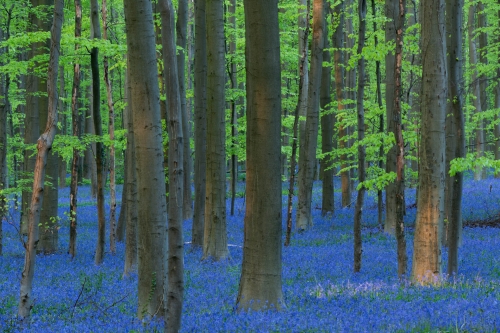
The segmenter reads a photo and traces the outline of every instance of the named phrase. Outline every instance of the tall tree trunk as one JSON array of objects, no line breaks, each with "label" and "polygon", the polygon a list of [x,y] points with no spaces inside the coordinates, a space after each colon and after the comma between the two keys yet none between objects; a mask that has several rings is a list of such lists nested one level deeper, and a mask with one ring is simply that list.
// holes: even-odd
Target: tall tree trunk
[{"label": "tall tree trunk", "polygon": [[[462,206],[463,172],[456,173],[454,176],[449,176],[449,167],[448,163],[454,158],[465,158],[465,143],[463,85],[463,58],[464,56],[462,48],[463,26],[463,12],[464,0],[446,1],[446,28],[448,60],[448,71],[449,75],[448,86],[448,100],[453,102],[447,104],[446,141],[446,161],[447,193],[445,193],[446,203],[446,209],[445,216],[448,220],[447,229],[447,243],[449,248],[448,255],[448,269],[447,271],[450,276],[458,273],[458,248],[461,242],[462,226]],[[448,147],[453,147],[455,151],[450,151]]]},{"label": "tall tree trunk", "polygon": [[206,29],[205,6],[206,0],[195,0],[195,51],[194,78],[194,130],[195,146],[194,177],[195,195],[193,221],[192,226],[192,244],[195,248],[203,246],[204,232],[205,210],[206,178],[206,150],[207,128],[207,119],[206,110],[207,102],[206,98],[207,69]]},{"label": "tall tree trunk", "polygon": [[33,301],[32,291],[38,235],[38,224],[40,221],[40,212],[43,202],[44,192],[45,170],[48,155],[51,149],[56,132],[57,124],[57,81],[59,62],[61,32],[63,21],[63,14],[64,0],[57,0],[54,5],[53,22],[51,33],[50,55],[47,79],[48,107],[48,115],[46,128],[44,132],[40,137],[37,144],[38,153],[36,159],[32,196],[29,213],[28,224],[28,239],[25,245],[25,261],[21,279],[20,290],[20,296],[18,310],[18,316],[24,323],[30,315],[30,311],[33,306]]},{"label": "tall tree trunk", "polygon": [[185,64],[187,41],[188,7],[188,0],[178,0],[177,20],[176,24],[177,44],[180,48],[177,54],[178,75],[180,98],[180,102],[182,113],[182,128],[184,137],[183,142],[183,165],[182,169],[184,170],[183,177],[183,210],[182,214],[184,220],[191,219],[193,215],[192,202],[191,180],[192,166],[191,159],[190,136],[189,114],[191,110],[187,110],[186,91]]},{"label": "tall tree trunk", "polygon": [[394,184],[395,188],[396,203],[395,220],[395,231],[397,243],[398,276],[402,279],[406,273],[407,267],[406,238],[405,239],[404,221],[405,199],[404,192],[405,186],[404,177],[405,171],[404,148],[405,150],[402,129],[402,107],[401,103],[402,97],[402,72],[403,50],[403,33],[404,29],[406,5],[405,0],[398,0],[398,12],[395,18],[396,37],[395,42],[396,47],[395,52],[394,83],[394,93],[393,124],[395,140],[397,148],[396,151],[396,179]]},{"label": "tall tree trunk", "polygon": [[366,31],[366,0],[359,0],[358,8],[359,22],[359,29],[357,53],[360,56],[358,60],[358,82],[357,105],[357,111],[358,155],[358,178],[360,183],[356,202],[354,220],[354,272],[359,272],[361,268],[362,242],[361,235],[361,229],[362,211],[364,199],[364,195],[366,190],[363,183],[366,177],[365,164],[366,155],[364,146],[362,142],[364,138],[365,125],[364,118],[364,100],[365,74],[365,61],[362,53],[364,46]]},{"label": "tall tree trunk", "polygon": [[124,110],[124,115],[123,120],[127,130],[127,141],[125,155],[125,171],[126,173],[124,178],[125,182],[123,191],[125,191],[124,201],[122,201],[122,210],[125,209],[124,215],[126,235],[124,271],[122,276],[127,277],[131,273],[137,269],[138,255],[137,231],[138,221],[137,180],[136,163],[133,119],[131,103],[130,66],[127,57],[127,68],[125,76],[125,99],[127,104]]},{"label": "tall tree trunk", "polygon": [[[109,74],[109,60],[106,55],[104,58],[104,79],[106,87],[107,99],[109,114],[108,132],[110,137],[109,166],[110,175],[109,179],[110,195],[110,217],[109,226],[110,236],[109,234],[110,242],[110,254],[116,254],[116,193],[115,170],[115,146],[114,144],[115,136],[114,132],[115,122],[114,106],[113,99],[111,81]],[[103,37],[106,41],[108,39],[107,32],[107,7],[106,0],[102,0],[103,33]]]},{"label": "tall tree trunk", "polygon": [[[78,175],[79,153],[74,147],[73,152],[73,157],[71,167],[70,198],[70,228],[69,253],[72,258],[74,258],[76,254],[77,222],[77,206],[78,184]],[[74,71],[71,102],[72,114],[72,124],[73,136],[80,137],[79,126],[79,104],[78,100],[80,95],[80,65],[77,59],[74,65]],[[81,0],[74,0],[75,12],[75,39],[81,38],[82,22],[82,9]],[[79,49],[79,44],[75,44],[75,54],[77,54]]]},{"label": "tall tree trunk", "polygon": [[301,75],[303,75],[302,86],[297,89],[303,93],[299,100],[301,103],[299,106],[299,134],[298,138],[299,150],[299,161],[298,163],[299,167],[297,177],[300,179],[302,171],[301,167],[303,163],[300,155],[305,155],[305,150],[304,146],[305,142],[305,131],[306,123],[305,119],[307,115],[308,97],[309,75],[309,54],[308,39],[304,39],[305,29],[309,26],[310,22],[309,17],[311,0],[298,0],[298,19],[297,23],[298,27],[298,53],[300,58],[305,51],[306,57]]},{"label": "tall tree trunk", "polygon": [[[0,96],[4,96],[0,100],[0,256],[2,256],[3,250],[3,241],[2,243],[3,235],[2,222],[4,217],[7,218],[7,205],[6,196],[2,194],[2,190],[8,189],[7,149],[7,116],[11,107],[9,100],[9,92],[10,78],[9,74],[0,75]],[[2,27],[0,27],[0,42],[7,41],[9,36],[4,31]],[[6,48],[0,48],[0,58],[7,52]],[[4,64],[0,61],[0,66]]]},{"label": "tall tree trunk", "polygon": [[[65,85],[65,77],[64,66],[61,64],[59,72],[59,95],[60,97],[58,103],[58,108],[62,115],[61,119],[62,127],[62,134],[67,135],[68,133],[67,116],[65,111],[66,105],[65,98],[66,100]],[[58,156],[58,188],[66,188],[66,181],[67,163],[61,155]]]},{"label": "tall tree trunk", "polygon": [[[98,225],[97,240],[94,264],[98,265],[102,264],[104,258],[105,238],[105,206],[104,188],[106,177],[105,173],[104,148],[103,143],[98,141],[96,144],[95,156],[97,177],[97,205]],[[95,131],[97,136],[103,136],[101,115],[100,108],[100,81],[99,66],[98,62],[99,58],[99,51],[97,47],[93,47],[91,51],[92,90],[93,119]],[[101,39],[101,34],[99,16],[99,9],[97,0],[91,0],[91,15],[92,39]]]},{"label": "tall tree trunk", "polygon": [[[386,85],[385,93],[386,107],[386,125],[388,133],[395,133],[394,111],[395,89],[395,78],[394,74],[395,64],[395,57],[394,50],[390,50],[385,57]],[[385,187],[386,195],[386,218],[384,226],[384,231],[389,234],[395,235],[396,221],[397,216],[396,209],[396,198],[397,186],[395,182],[391,182]],[[389,20],[385,25],[385,36],[386,44],[396,40],[396,27],[398,19],[399,7],[399,0],[385,0],[385,15]],[[398,149],[395,142],[390,148],[386,158],[386,173],[396,173],[396,162]]]},{"label": "tall tree trunk", "polygon": [[278,0],[245,0],[246,49],[247,135],[247,199],[244,226],[244,240],[242,269],[237,300],[238,310],[275,308],[280,310],[283,297],[282,290],[281,238],[282,232],[281,177],[280,173],[281,159],[280,139],[281,131],[281,79],[278,13]]},{"label": "tall tree trunk", "polygon": [[227,243],[225,194],[226,190],[225,147],[225,58],[224,35],[224,4],[222,0],[207,0],[206,5],[207,51],[208,62],[207,73],[207,157],[206,184],[205,225],[204,235],[203,258],[211,257],[215,260],[226,259],[229,255]]},{"label": "tall tree trunk", "polygon": [[[89,146],[85,152],[83,168],[83,176],[90,181],[91,190],[91,194],[92,198],[97,198],[97,171],[96,160],[95,156],[96,152],[96,143],[92,142]],[[90,84],[87,91],[87,99],[89,103],[84,119],[85,129],[85,133],[95,135],[96,133],[94,122],[93,102],[93,88]]]},{"label": "tall tree trunk", "polygon": [[[498,123],[499,116],[496,113],[495,118],[495,122],[496,124],[494,128],[495,138],[495,143],[494,154],[495,160],[500,160],[500,123]],[[500,82],[497,81],[497,84],[494,91],[495,99],[495,108],[500,109]],[[499,34],[500,26],[500,9],[497,14],[499,27],[497,25],[497,40],[496,38],[497,43],[500,43],[500,32]],[[496,71],[497,77],[500,77],[500,68],[498,65]],[[495,172],[495,178],[500,178],[500,172]],[[498,54],[497,59],[500,59],[500,54]]]},{"label": "tall tree trunk", "polygon": [[444,23],[445,5],[443,0],[423,0],[422,31],[422,47],[423,63],[422,86],[421,115],[421,133],[419,186],[417,200],[417,210],[412,268],[412,279],[423,284],[434,283],[435,279],[439,279],[442,271],[441,246],[441,235],[443,226],[444,210],[445,152],[445,124],[447,92],[446,45]]},{"label": "tall tree trunk", "polygon": [[133,114],[133,123],[136,159],[138,201],[138,318],[153,316],[163,317],[165,313],[167,282],[167,216],[164,181],[165,177],[163,166],[162,131],[159,125],[161,121],[159,103],[158,72],[157,68],[152,8],[150,1],[140,1],[124,0],[125,18],[127,34],[127,45],[130,75],[131,95],[131,107]]},{"label": "tall tree trunk", "polygon": [[319,114],[321,75],[323,60],[324,37],[325,23],[324,0],[313,0],[313,36],[311,56],[311,67],[309,84],[308,89],[308,98],[306,128],[304,139],[304,150],[299,153],[299,169],[303,170],[299,174],[298,181],[299,191],[298,195],[297,226],[298,230],[305,230],[312,226],[311,205],[312,207],[312,192],[314,176],[314,172],[317,164],[316,153],[319,122]]},{"label": "tall tree trunk", "polygon": [[[237,98],[234,96],[230,103],[231,117],[230,121],[231,125],[231,148],[232,150],[230,160],[231,203],[230,206],[230,215],[233,217],[234,213],[236,194],[236,187],[238,175],[238,157],[235,151],[237,140],[237,117],[238,119],[237,110]],[[229,19],[229,23],[234,32],[230,39],[229,45],[230,61],[229,74],[230,88],[234,90],[238,89],[236,61],[235,59],[236,55],[236,16],[235,18],[236,10],[236,0],[231,0],[229,7],[228,5]]]},{"label": "tall tree trunk", "polygon": [[162,35],[163,57],[168,107],[169,161],[169,187],[168,224],[168,280],[167,303],[167,315],[165,319],[165,332],[175,333],[180,331],[184,288],[184,259],[183,255],[184,247],[182,227],[183,221],[183,187],[185,183],[183,158],[185,157],[183,150],[185,146],[183,140],[188,139],[183,136],[183,110],[179,77],[177,71],[183,69],[177,64],[174,28],[174,11],[171,0],[160,0],[160,8],[162,27]]}]

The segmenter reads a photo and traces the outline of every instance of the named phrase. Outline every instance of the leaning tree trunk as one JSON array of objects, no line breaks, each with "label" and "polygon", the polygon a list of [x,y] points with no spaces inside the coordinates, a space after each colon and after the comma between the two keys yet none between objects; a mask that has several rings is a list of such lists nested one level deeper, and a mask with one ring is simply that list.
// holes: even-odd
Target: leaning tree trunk
[{"label": "leaning tree trunk", "polygon": [[[454,158],[465,158],[464,106],[464,102],[462,94],[463,90],[463,52],[462,47],[463,25],[463,12],[464,0],[451,0],[446,2],[446,28],[448,59],[448,71],[449,75],[448,86],[448,100],[453,102],[448,103],[446,130],[447,130],[446,151],[446,155],[447,162]],[[447,271],[450,276],[458,273],[458,248],[461,242],[462,226],[462,205],[463,173],[459,172],[450,177],[446,171],[446,177],[451,179],[448,183],[448,190],[446,206],[448,209],[445,216],[448,220],[447,230],[448,256],[448,269]],[[450,141],[453,143],[454,151],[449,151],[448,148]],[[449,167],[448,164],[446,170],[448,171]],[[451,121],[447,121],[449,117]],[[449,131],[447,127],[451,127]]]},{"label": "leaning tree trunk", "polygon": [[297,229],[302,230],[306,230],[312,226],[312,192],[314,177],[316,166],[316,153],[319,122],[319,111],[321,76],[323,58],[325,21],[324,0],[314,0],[313,5],[313,36],[311,58],[311,64],[310,77],[308,89],[307,115],[304,139],[304,150],[299,152],[299,169],[301,169],[298,179],[298,183],[299,191],[298,195],[297,224]]},{"label": "leaning tree trunk", "polygon": [[[98,225],[97,240],[95,256],[95,264],[98,265],[102,264],[104,258],[105,240],[105,205],[104,188],[106,176],[105,174],[104,147],[103,142],[97,141],[96,146],[95,154],[97,178],[97,209]],[[103,136],[100,106],[100,83],[99,66],[98,62],[99,58],[99,51],[97,47],[93,47],[91,51],[92,90],[93,119],[95,131],[97,136]],[[91,11],[92,33],[92,38],[96,39],[100,39],[101,35],[99,19],[99,9],[97,0],[91,0]]]},{"label": "leaning tree trunk", "polygon": [[183,276],[184,272],[183,239],[182,233],[183,214],[187,211],[183,209],[183,188],[185,184],[184,167],[183,160],[185,156],[183,150],[185,146],[183,140],[188,139],[183,136],[183,110],[178,70],[182,68],[177,64],[174,28],[174,10],[171,0],[160,0],[160,7],[162,27],[163,66],[165,74],[166,94],[168,105],[169,165],[169,194],[168,217],[168,279],[167,302],[167,314],[165,322],[165,332],[175,333],[180,330],[184,288]]},{"label": "leaning tree trunk", "polygon": [[[77,222],[77,206],[78,184],[78,174],[79,154],[78,150],[74,148],[73,151],[73,157],[71,167],[70,198],[70,231],[69,250],[68,252],[73,259],[76,254]],[[75,60],[71,102],[72,114],[72,126],[73,134],[76,138],[80,137],[79,126],[79,105],[78,101],[80,92],[80,65],[78,61]],[[81,0],[74,0],[75,10],[75,39],[81,38],[82,14],[82,9]],[[79,44],[75,44],[75,54],[78,53]]]},{"label": "leaning tree trunk", "polygon": [[205,223],[203,253],[203,257],[217,260],[226,259],[229,255],[227,243],[226,220],[226,209],[225,194],[226,190],[225,141],[225,62],[224,27],[224,4],[222,0],[207,0],[206,7],[208,72],[207,79],[207,141],[206,199],[205,210]]},{"label": "leaning tree trunk", "polygon": [[38,153],[36,159],[32,196],[28,217],[28,239],[25,245],[25,260],[24,267],[21,278],[20,295],[18,310],[18,316],[24,322],[30,315],[30,311],[33,306],[34,298],[33,300],[32,291],[38,235],[38,225],[40,221],[40,213],[43,202],[45,174],[45,169],[48,155],[50,152],[57,128],[57,78],[59,63],[61,32],[63,21],[63,14],[64,0],[56,0],[54,7],[53,24],[51,31],[51,38],[50,55],[47,78],[48,110],[49,110],[45,132],[40,137],[37,144]]},{"label": "leaning tree trunk", "polygon": [[205,0],[195,0],[195,51],[194,78],[194,129],[195,149],[194,172],[194,179],[195,195],[192,228],[192,244],[195,248],[203,246],[204,232],[205,210],[206,176],[206,148],[207,120],[206,116],[207,62],[206,37]]},{"label": "leaning tree trunk", "polygon": [[423,59],[421,114],[421,132],[419,185],[417,200],[417,211],[414,241],[414,248],[412,268],[412,279],[419,283],[426,284],[433,283],[440,278],[442,270],[441,247],[441,235],[443,226],[444,212],[445,148],[445,124],[447,92],[446,51],[444,21],[445,5],[443,0],[423,0],[422,31],[422,51]]},{"label": "leaning tree trunk", "polygon": [[150,1],[142,1],[124,0],[125,18],[127,34],[127,46],[130,75],[131,95],[130,94],[133,119],[137,177],[138,202],[138,318],[154,316],[164,317],[165,311],[167,284],[167,223],[166,196],[164,182],[162,135],[161,122],[159,103],[160,96],[158,84],[158,71],[157,67],[152,9]]},{"label": "leaning tree trunk", "polygon": [[280,146],[281,126],[281,79],[278,13],[278,0],[244,0],[245,25],[252,28],[245,31],[246,45],[247,141],[247,168],[246,209],[244,223],[243,261],[237,303],[237,310],[256,310],[272,308],[280,309],[283,297],[282,290],[282,257],[282,217],[281,172],[281,150]]}]

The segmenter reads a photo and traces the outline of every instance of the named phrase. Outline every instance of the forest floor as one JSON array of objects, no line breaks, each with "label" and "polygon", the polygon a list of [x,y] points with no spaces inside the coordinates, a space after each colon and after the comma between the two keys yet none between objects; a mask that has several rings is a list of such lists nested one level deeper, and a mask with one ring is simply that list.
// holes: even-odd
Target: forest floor
[{"label": "forest floor", "polygon": [[[283,289],[285,308],[281,311],[238,313],[234,311],[241,267],[244,211],[244,198],[237,198],[234,216],[227,215],[229,249],[231,258],[222,262],[200,261],[201,251],[190,246],[191,221],[184,222],[185,256],[185,298],[181,332],[500,332],[500,179],[474,181],[467,179],[464,187],[463,204],[464,229],[462,246],[459,251],[459,275],[429,287],[412,285],[408,281],[400,282],[397,277],[396,242],[394,238],[378,231],[376,195],[369,192],[363,213],[363,252],[361,273],[353,273],[353,207],[340,209],[340,195],[336,194],[336,209],[333,215],[322,217],[320,213],[321,196],[319,182],[313,190],[313,228],[301,234],[293,233],[291,246],[283,248]],[[137,275],[123,280],[124,244],[118,244],[116,256],[107,252],[100,268],[94,265],[97,225],[96,209],[88,187],[82,187],[79,191],[77,254],[73,261],[68,255],[69,227],[66,215],[69,210],[69,193],[67,188],[60,191],[59,210],[61,227],[59,231],[59,252],[53,255],[37,257],[33,291],[35,302],[27,332],[148,332],[163,331],[162,324],[156,322],[142,323],[135,319],[137,310]],[[4,255],[0,259],[0,332],[15,332],[19,330],[15,317],[19,296],[20,277],[24,261],[24,250],[14,226],[4,221]],[[414,188],[406,191],[406,213],[408,253],[410,272],[413,244],[413,225],[416,213]],[[283,210],[283,224],[286,216],[286,187],[284,183]],[[8,221],[18,225],[19,215],[14,211]],[[443,249],[443,263],[446,268],[447,250]]]}]

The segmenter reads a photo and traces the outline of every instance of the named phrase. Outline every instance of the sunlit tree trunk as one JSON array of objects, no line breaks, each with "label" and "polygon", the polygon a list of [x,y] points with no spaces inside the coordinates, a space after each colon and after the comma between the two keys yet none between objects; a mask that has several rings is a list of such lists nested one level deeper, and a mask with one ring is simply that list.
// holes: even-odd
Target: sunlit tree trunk
[{"label": "sunlit tree trunk", "polygon": [[194,172],[194,183],[195,193],[194,208],[192,228],[192,246],[199,247],[203,246],[204,233],[206,180],[206,154],[207,122],[206,107],[207,103],[206,99],[207,67],[206,32],[205,6],[206,0],[195,0],[195,50],[194,77],[194,133],[195,149]]},{"label": "sunlit tree trunk", "polygon": [[[77,222],[77,206],[78,184],[78,175],[79,153],[77,149],[73,149],[73,157],[71,167],[70,198],[70,210],[69,214],[70,218],[70,231],[69,250],[68,252],[73,259],[76,254]],[[79,104],[78,100],[80,96],[80,66],[79,61],[75,61],[74,67],[72,91],[71,103],[72,113],[72,124],[73,136],[78,137],[80,136],[79,127]],[[75,12],[75,38],[81,37],[82,15],[82,11],[81,0],[74,0]],[[78,53],[79,48],[79,44],[75,44],[75,53]]]},{"label": "sunlit tree trunk", "polygon": [[48,114],[46,129],[39,139],[37,145],[37,153],[34,176],[32,196],[29,212],[28,225],[28,239],[25,245],[25,261],[22,273],[20,287],[20,296],[18,310],[18,318],[26,324],[26,319],[30,316],[30,312],[34,301],[32,292],[38,234],[38,224],[40,221],[40,213],[43,202],[44,193],[45,170],[48,156],[56,133],[57,123],[57,103],[58,99],[57,92],[57,82],[59,63],[61,32],[63,21],[63,14],[64,0],[56,0],[54,6],[53,22],[51,34],[50,56],[47,76]]},{"label": "sunlit tree trunk", "polygon": [[311,205],[312,207],[312,192],[315,168],[316,168],[316,157],[317,141],[319,125],[319,114],[321,75],[323,60],[325,17],[324,4],[323,0],[313,0],[313,39],[312,44],[310,77],[308,89],[308,97],[306,127],[304,138],[304,150],[299,152],[299,167],[302,171],[299,173],[298,182],[299,191],[298,195],[297,226],[298,230],[305,230],[312,226]]},{"label": "sunlit tree trunk", "polygon": [[281,176],[280,172],[281,160],[280,138],[281,134],[281,79],[278,13],[278,0],[245,0],[246,53],[247,139],[247,170],[246,207],[244,225],[243,261],[236,308],[240,310],[273,308],[280,309],[283,298],[282,287],[282,249],[282,213]]},{"label": "sunlit tree trunk", "polygon": [[[298,133],[299,157],[297,178],[301,177],[300,175],[302,172],[301,166],[303,163],[300,156],[305,154],[305,150],[304,146],[305,142],[305,131],[306,123],[305,119],[307,115],[308,96],[309,76],[309,54],[308,39],[304,39],[305,29],[309,26],[310,22],[309,16],[311,0],[298,0],[298,19],[297,23],[298,29],[298,53],[300,58],[304,52],[306,56],[303,67],[300,74],[303,76],[302,81],[303,86],[298,89],[302,94],[299,100],[300,103],[299,108],[299,128]],[[299,67],[300,65],[300,59],[299,61]]]},{"label": "sunlit tree trunk", "polygon": [[417,199],[417,211],[414,241],[414,248],[412,268],[412,280],[423,284],[434,283],[440,276],[442,271],[441,246],[441,235],[443,226],[444,212],[445,153],[445,124],[448,76],[446,69],[446,45],[444,23],[445,4],[443,0],[423,0],[422,31],[422,50],[423,60],[421,114],[421,133],[419,187]]},{"label": "sunlit tree trunk", "polygon": [[137,177],[138,201],[138,314],[139,318],[153,316],[164,317],[165,313],[167,282],[167,218],[165,186],[165,176],[163,166],[163,158],[162,135],[159,101],[158,73],[156,60],[155,39],[151,1],[147,0],[140,1],[124,0],[125,18],[127,34],[127,45],[130,76],[131,94],[130,94],[133,119]]},{"label": "sunlit tree trunk", "polygon": [[205,223],[203,253],[203,257],[217,260],[226,259],[229,255],[227,243],[226,220],[226,209],[225,194],[226,190],[225,139],[225,62],[224,29],[224,4],[222,0],[206,0],[207,55],[207,141],[206,199],[205,210]]},{"label": "sunlit tree trunk", "polygon": [[463,58],[464,56],[462,47],[463,27],[463,12],[464,0],[446,1],[446,28],[448,60],[448,71],[449,75],[448,86],[448,97],[446,127],[446,169],[447,186],[445,194],[445,217],[448,221],[447,226],[448,262],[448,275],[458,274],[458,248],[461,242],[462,226],[462,205],[463,173],[459,172],[453,176],[449,176],[449,162],[454,158],[465,158],[464,102],[463,95]]},{"label": "sunlit tree trunk", "polygon": [[177,62],[174,29],[174,10],[171,0],[159,0],[162,26],[162,36],[163,58],[167,98],[169,147],[169,194],[168,217],[168,279],[167,302],[167,315],[165,321],[165,332],[179,333],[181,325],[181,319],[184,289],[184,282],[183,278],[184,270],[184,245],[182,231],[183,213],[187,212],[183,208],[183,187],[185,183],[183,158],[185,157],[183,150],[185,146],[183,140],[188,138],[183,136],[183,110],[179,77],[178,71],[183,68]]}]

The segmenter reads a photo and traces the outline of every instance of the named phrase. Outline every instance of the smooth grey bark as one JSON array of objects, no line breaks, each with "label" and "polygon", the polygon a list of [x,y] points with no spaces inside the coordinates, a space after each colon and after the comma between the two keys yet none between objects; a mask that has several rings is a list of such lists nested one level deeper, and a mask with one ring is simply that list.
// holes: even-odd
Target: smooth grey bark
[{"label": "smooth grey bark", "polygon": [[140,1],[124,0],[124,7],[127,38],[127,44],[131,91],[130,95],[133,121],[136,160],[138,200],[138,318],[153,316],[164,317],[165,311],[167,284],[167,221],[166,198],[164,180],[162,134],[159,101],[158,72],[156,58],[154,28],[151,1],[147,0]]},{"label": "smooth grey bark", "polygon": [[316,154],[319,125],[320,88],[322,75],[324,39],[325,27],[325,13],[323,0],[313,0],[313,28],[312,35],[310,80],[309,81],[306,125],[304,139],[303,151],[299,151],[299,169],[303,170],[299,172],[298,181],[298,204],[296,222],[298,230],[306,230],[312,226],[312,216],[311,212],[312,200],[312,192],[314,176],[317,161]]},{"label": "smooth grey bark", "polygon": [[[329,49],[328,25],[325,23],[325,30],[323,35],[324,39],[323,62],[329,65],[322,68],[322,75],[320,87],[320,107],[323,113],[321,118],[322,153],[327,154],[333,152],[333,140],[334,118],[331,108],[331,66],[329,66],[331,62],[331,55]],[[321,160],[322,188],[322,200],[321,213],[323,217],[329,213],[333,214],[334,210],[334,173],[332,160],[330,156],[326,156]],[[326,8],[325,17],[330,11],[329,4],[325,3]]]},{"label": "smooth grey bark", "polygon": [[206,178],[206,153],[207,121],[206,108],[207,102],[206,98],[207,68],[206,31],[205,4],[207,0],[194,0],[195,20],[195,51],[194,74],[194,140],[195,147],[194,170],[194,184],[195,192],[194,207],[192,229],[192,244],[195,248],[203,246],[204,232],[205,210]]},{"label": "smooth grey bark", "polygon": [[[357,52],[360,56],[357,63],[358,80],[357,103],[357,135],[358,143],[362,142],[364,138],[365,125],[364,116],[364,101],[365,75],[365,61],[362,52],[364,47],[366,32],[366,13],[367,9],[366,0],[359,0],[358,7],[359,26]],[[366,158],[365,146],[362,144],[358,144],[358,180],[361,185],[358,191],[354,214],[354,272],[359,272],[361,269],[362,244],[361,233],[361,228],[362,212],[366,188],[363,183],[366,178],[365,162]]]},{"label": "smooth grey bark", "polygon": [[[95,158],[97,178],[97,210],[98,224],[96,249],[94,261],[96,265],[102,264],[104,258],[105,240],[105,204],[104,189],[106,177],[104,154],[104,146],[102,142],[95,142]],[[92,95],[92,107],[95,132],[97,136],[103,136],[101,115],[100,108],[100,90],[99,51],[97,47],[91,49]],[[97,0],[91,0],[91,31],[92,39],[101,39],[101,32],[99,16],[99,8]]]},{"label": "smooth grey bark", "polygon": [[187,46],[188,5],[188,0],[178,0],[178,5],[176,27],[176,37],[177,46],[181,48],[177,52],[178,79],[179,83],[180,101],[182,118],[183,142],[183,176],[183,219],[187,220],[193,217],[191,182],[192,167],[190,141],[190,129],[189,114],[191,110],[187,108],[186,93],[186,79],[185,75]]},{"label": "smooth grey bark", "polygon": [[[77,224],[77,207],[78,185],[78,175],[79,153],[77,149],[73,149],[73,157],[71,165],[70,198],[70,210],[69,214],[70,220],[70,236],[68,252],[73,259],[76,254]],[[79,119],[80,121],[79,111],[80,83],[80,64],[76,61],[73,68],[73,80],[71,101],[72,117],[72,126],[73,136],[80,137]],[[75,12],[75,39],[81,37],[82,23],[82,9],[81,0],[74,0]],[[79,49],[79,44],[75,43],[75,55]]]},{"label": "smooth grey bark", "polygon": [[417,211],[414,241],[414,248],[411,277],[413,281],[423,284],[432,284],[439,280],[442,270],[441,245],[444,211],[445,153],[445,125],[448,77],[446,67],[446,36],[444,27],[445,21],[445,5],[444,0],[423,0],[422,31],[422,59],[423,63],[421,109],[421,133],[419,186],[417,197]]},{"label": "smooth grey bark", "polygon": [[36,253],[36,249],[38,241],[38,227],[44,196],[44,190],[45,172],[47,160],[56,133],[58,116],[57,111],[57,104],[58,100],[57,91],[57,82],[59,63],[61,32],[63,21],[63,14],[64,0],[56,0],[54,4],[49,63],[47,77],[48,111],[47,124],[44,132],[39,138],[37,144],[37,154],[34,172],[34,177],[31,203],[30,205],[28,223],[28,239],[25,245],[25,260],[21,278],[20,289],[20,296],[18,310],[18,318],[25,324],[30,315],[30,312],[34,301],[32,293]]},{"label": "smooth grey bark", "polygon": [[282,234],[281,155],[280,143],[281,129],[281,77],[278,14],[278,0],[244,0],[245,9],[246,41],[245,56],[246,60],[247,132],[247,172],[246,205],[244,225],[244,237],[242,269],[236,306],[238,310],[261,310],[271,308],[280,309],[283,301],[282,284]]},{"label": "smooth grey bark", "polygon": [[226,191],[225,140],[225,71],[224,0],[206,0],[206,9],[207,49],[207,154],[205,219],[203,251],[203,258],[211,258],[217,260],[226,259],[229,255],[227,242],[226,219],[226,208],[225,195]]},{"label": "smooth grey bark", "polygon": [[465,144],[463,82],[463,61],[464,57],[462,44],[463,32],[463,12],[464,0],[454,0],[446,2],[446,28],[448,59],[448,72],[449,76],[448,85],[448,97],[446,127],[446,168],[447,190],[445,193],[446,206],[445,217],[448,221],[447,228],[448,262],[447,272],[450,276],[458,273],[458,248],[461,244],[462,230],[462,206],[463,172],[456,173],[454,176],[449,176],[449,161],[454,158],[464,158],[466,153]]},{"label": "smooth grey bark", "polygon": [[[88,147],[85,152],[83,163],[83,177],[90,180],[91,192],[92,198],[97,198],[97,169],[95,156],[96,152],[96,145],[94,141]],[[85,133],[94,135],[96,134],[94,122],[94,113],[93,111],[94,107],[92,102],[93,98],[92,86],[90,84],[87,91],[87,97],[89,104],[85,114],[84,121]]]},{"label": "smooth grey bark", "polygon": [[127,143],[125,153],[125,175],[124,180],[125,182],[123,190],[125,193],[122,200],[123,219],[125,224],[124,228],[126,232],[125,243],[125,256],[123,277],[128,277],[132,272],[137,270],[138,254],[137,234],[138,224],[137,180],[134,133],[134,131],[131,102],[131,88],[129,76],[130,74],[128,59],[127,60],[127,68],[125,76],[125,99],[127,103],[123,115],[123,121],[127,131]]},{"label": "smooth grey bark", "polygon": [[[395,59],[394,49],[387,53],[385,60],[385,73],[386,81],[385,96],[386,118],[386,127],[388,133],[395,133],[394,113],[395,87],[394,77]],[[397,190],[395,182],[391,182],[385,187],[386,201],[386,219],[384,225],[384,231],[389,234],[395,235],[396,221],[396,192]],[[385,39],[386,43],[391,43],[396,40],[396,24],[399,11],[398,4],[399,0],[385,0],[385,15],[389,20],[385,25]],[[386,173],[396,173],[396,157],[398,153],[396,142],[390,148],[386,158]]]},{"label": "smooth grey bark", "polygon": [[168,116],[169,154],[169,191],[168,218],[168,274],[167,307],[165,322],[165,332],[178,333],[181,327],[181,319],[184,289],[184,263],[183,216],[186,212],[183,208],[183,196],[185,181],[184,168],[186,164],[183,163],[185,146],[183,140],[186,139],[183,134],[183,114],[182,95],[181,83],[179,81],[180,76],[177,71],[182,69],[177,62],[174,29],[174,10],[171,0],[159,0],[162,26],[162,41],[167,103]]},{"label": "smooth grey bark", "polygon": [[[59,96],[60,96],[58,104],[58,108],[62,114],[61,120],[62,128],[62,134],[67,136],[68,132],[67,117],[65,112],[66,104],[65,99],[66,101],[65,82],[65,77],[64,66],[61,65],[59,72]],[[67,164],[62,156],[58,156],[58,188],[66,188],[66,180]]]},{"label": "smooth grey bark", "polygon": [[[304,146],[305,140],[306,123],[305,119],[307,115],[308,98],[309,76],[309,54],[308,39],[304,39],[304,36],[306,28],[310,23],[310,4],[311,0],[298,0],[298,17],[297,21],[298,31],[298,54],[300,58],[305,51],[306,56],[303,68],[300,74],[303,76],[302,81],[303,86],[298,89],[302,94],[299,100],[301,104],[299,106],[299,133],[298,138],[299,150],[299,158],[297,176],[298,179],[303,170],[301,168],[302,165],[300,156],[304,154],[305,150]],[[301,61],[299,58],[299,66]]]}]

